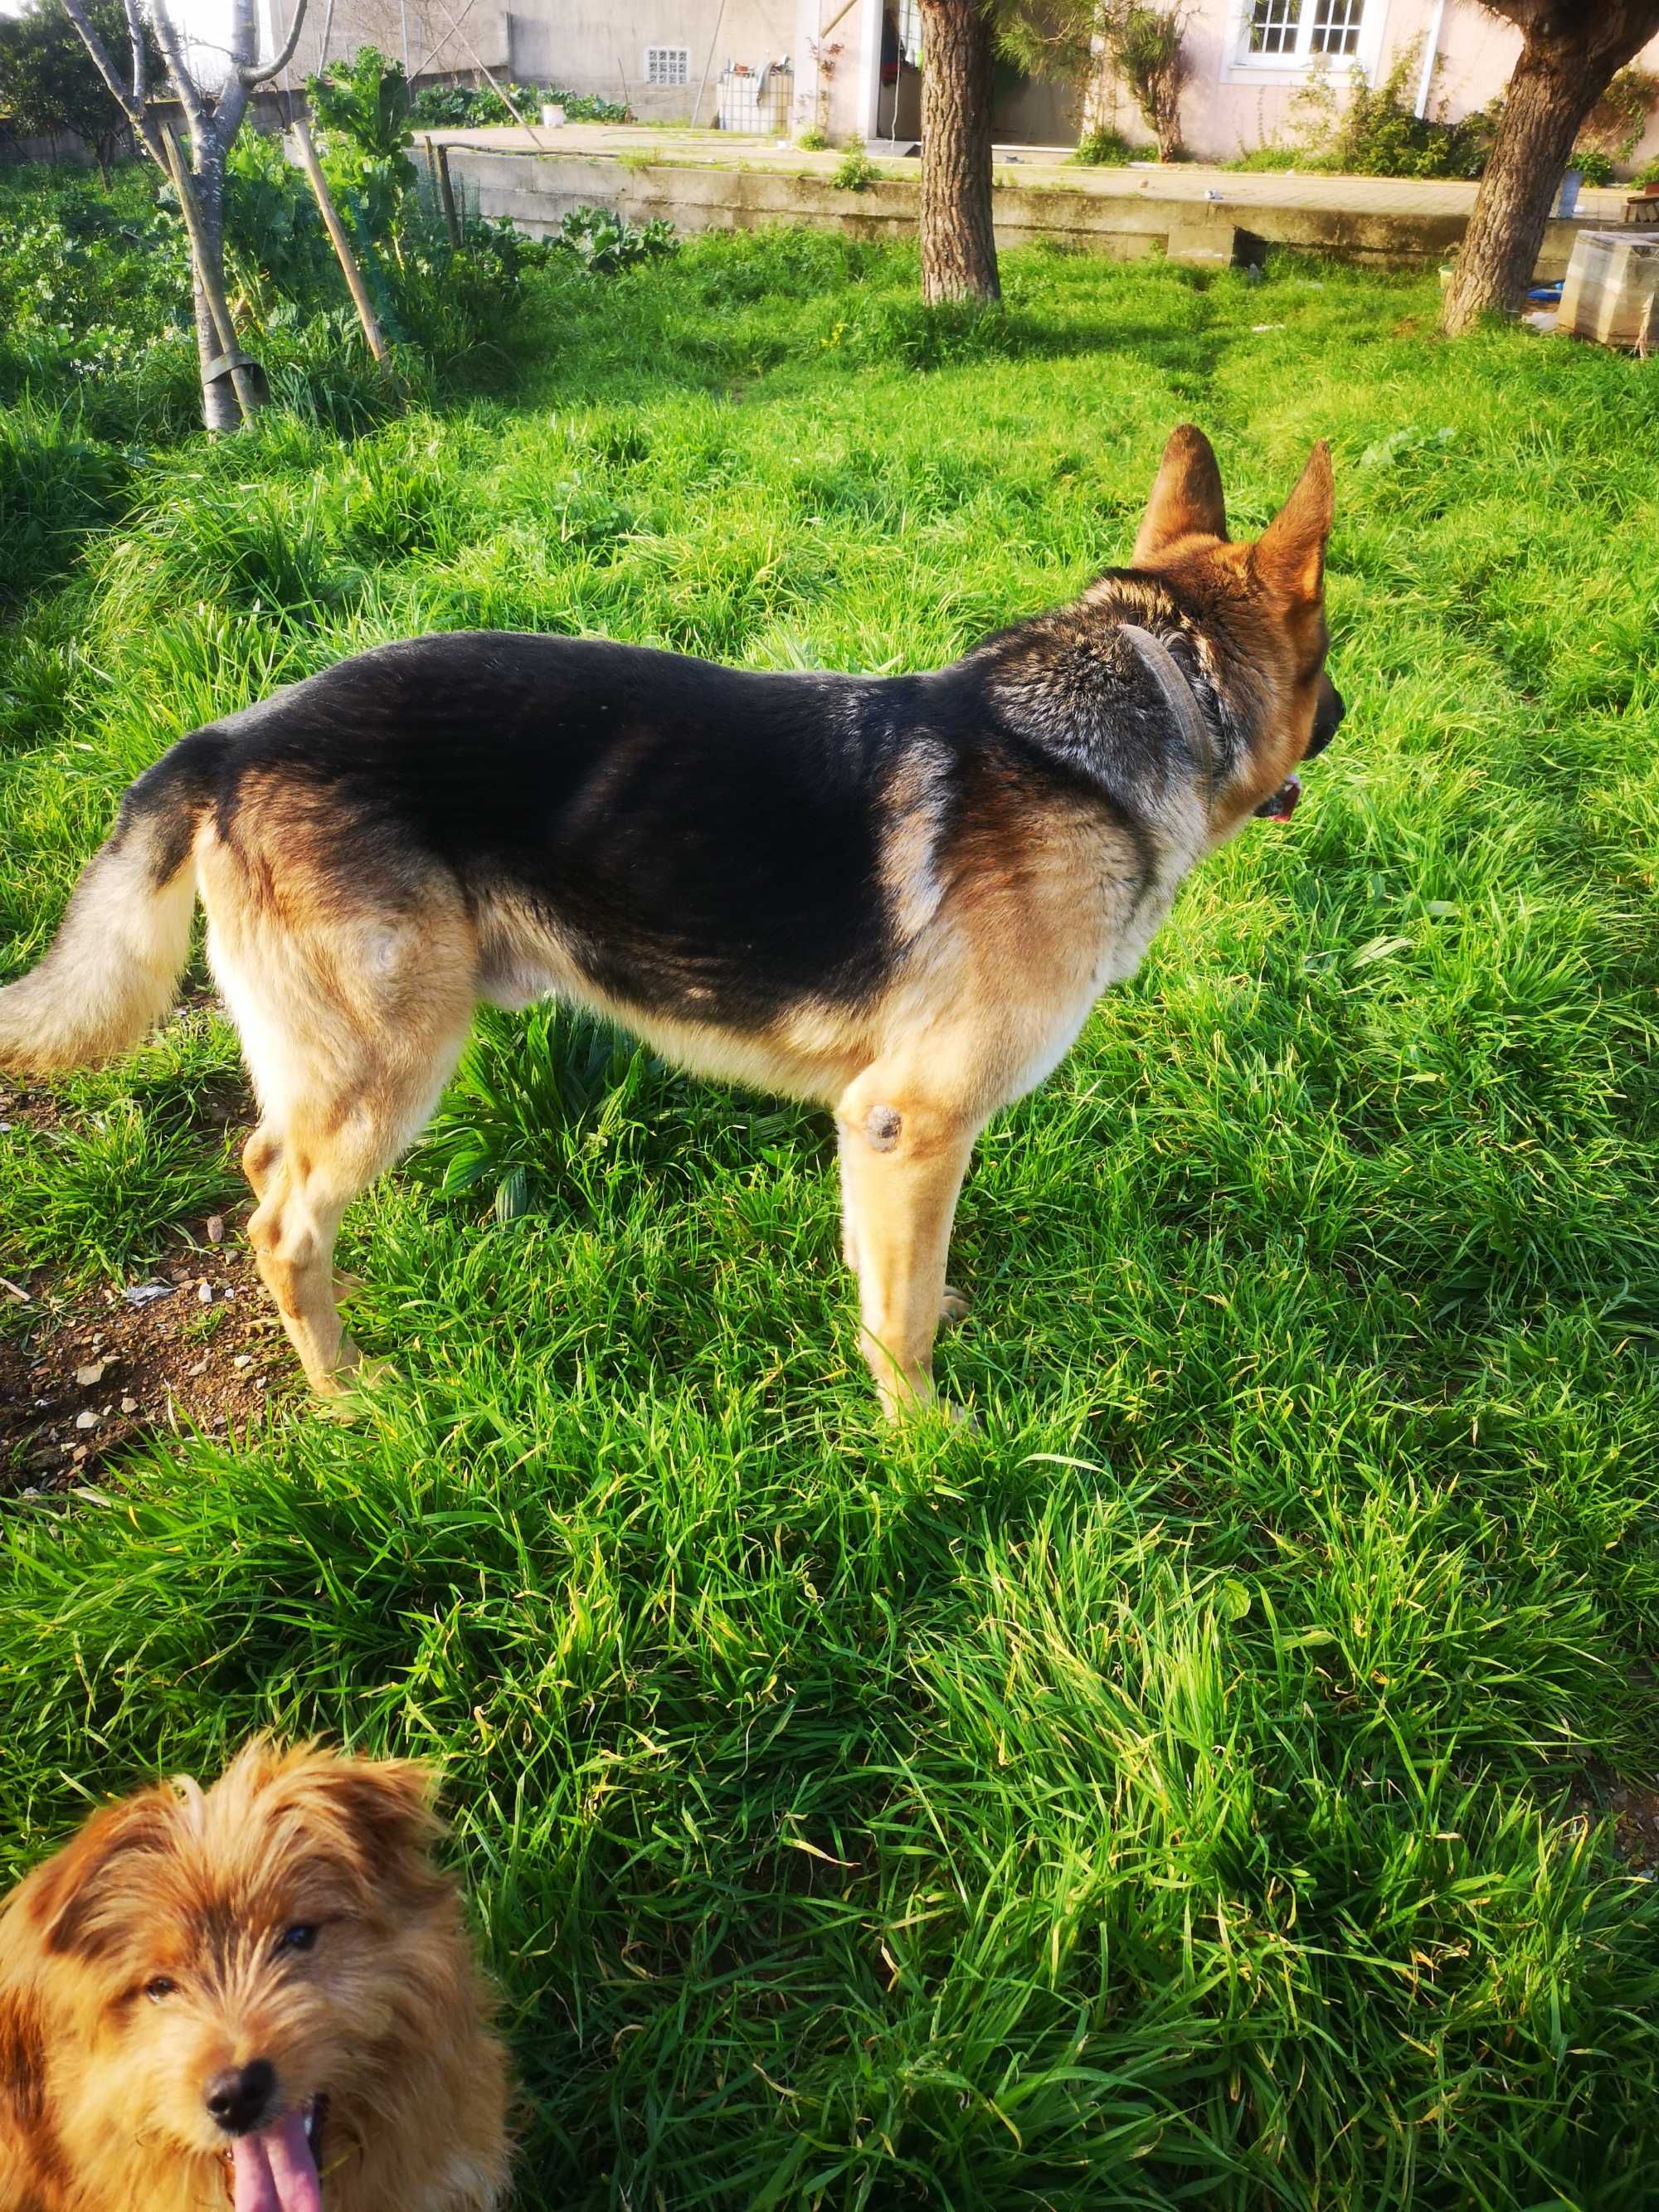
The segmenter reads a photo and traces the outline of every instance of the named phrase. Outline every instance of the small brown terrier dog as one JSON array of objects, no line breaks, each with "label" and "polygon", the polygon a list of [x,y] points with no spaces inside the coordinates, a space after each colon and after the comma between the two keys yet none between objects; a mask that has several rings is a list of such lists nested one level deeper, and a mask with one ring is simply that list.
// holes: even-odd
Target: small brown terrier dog
[{"label": "small brown terrier dog", "polygon": [[6,2212],[484,2212],[501,2203],[507,2183],[507,2070],[451,1881],[434,1867],[433,1778],[413,1763],[361,1761],[307,1747],[285,1751],[262,1739],[250,1743],[209,1790],[184,1778],[104,1808],[0,1906],[0,2207]]}]

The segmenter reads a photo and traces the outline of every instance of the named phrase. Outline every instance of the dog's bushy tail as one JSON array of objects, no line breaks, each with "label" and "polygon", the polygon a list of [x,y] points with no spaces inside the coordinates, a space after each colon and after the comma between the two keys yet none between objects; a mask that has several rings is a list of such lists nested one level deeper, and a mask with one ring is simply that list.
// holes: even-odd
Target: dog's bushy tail
[{"label": "dog's bushy tail", "polygon": [[20,1073],[45,1073],[102,1062],[131,1048],[168,1009],[188,954],[196,890],[193,840],[226,740],[210,728],[187,736],[128,789],[112,836],[82,872],[54,942],[40,964],[0,993],[0,1069]]}]

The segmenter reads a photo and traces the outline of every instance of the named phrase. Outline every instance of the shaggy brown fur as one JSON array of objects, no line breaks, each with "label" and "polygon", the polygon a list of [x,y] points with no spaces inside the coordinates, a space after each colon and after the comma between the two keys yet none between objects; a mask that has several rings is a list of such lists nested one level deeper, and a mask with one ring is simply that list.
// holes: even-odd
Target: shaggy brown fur
[{"label": "shaggy brown fur", "polygon": [[945,1279],[956,1198],[980,1128],[1053,1071],[1103,988],[1133,972],[1190,867],[1256,813],[1289,814],[1298,763],[1330,738],[1343,709],[1324,672],[1323,563],[1334,499],[1328,453],[1318,446],[1285,508],[1255,544],[1230,544],[1215,454],[1190,426],[1170,438],[1129,568],[1107,572],[1075,603],[990,640],[950,668],[907,678],[752,674],[594,641],[472,633],[379,647],[183,739],[128,793],[115,834],[87,870],[54,947],[37,970],[0,993],[0,1066],[46,1070],[126,1048],[165,1006],[185,952],[193,895],[207,909],[209,958],[241,1037],[263,1115],[245,1151],[258,1264],[314,1389],[333,1394],[362,1379],[357,1350],[343,1334],[330,1261],[343,1208],[422,1130],[459,1055],[478,1000],[515,1006],[550,992],[618,1020],[690,1070],[823,1103],[839,1123],[846,1257],[859,1283],[862,1346],[890,1413],[929,1405],[935,1329],[961,1303]]},{"label": "shaggy brown fur", "polygon": [[430,1775],[410,1763],[373,1763],[255,1740],[207,1791],[184,1778],[104,1808],[0,1906],[0,2206],[9,2212],[474,2212],[501,2203],[507,2182],[506,2068],[450,1881],[434,1868]]}]

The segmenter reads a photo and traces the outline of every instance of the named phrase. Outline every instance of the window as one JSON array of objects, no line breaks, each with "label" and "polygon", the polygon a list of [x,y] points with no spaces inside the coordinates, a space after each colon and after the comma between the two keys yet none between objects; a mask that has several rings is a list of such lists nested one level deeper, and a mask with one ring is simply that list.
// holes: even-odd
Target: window
[{"label": "window", "polygon": [[1333,56],[1352,57],[1358,50],[1364,0],[1316,0],[1310,41],[1311,52]]},{"label": "window", "polygon": [[1249,27],[1249,47],[1251,54],[1274,55],[1295,52],[1303,0],[1255,0]]},{"label": "window", "polygon": [[[1368,0],[1245,0],[1242,62],[1297,69],[1318,58],[1334,62],[1359,60]],[[1372,0],[1373,13],[1381,14],[1380,0]]]},{"label": "window", "polygon": [[683,46],[650,46],[645,49],[644,82],[647,87],[667,88],[688,86],[690,79],[690,48]]}]

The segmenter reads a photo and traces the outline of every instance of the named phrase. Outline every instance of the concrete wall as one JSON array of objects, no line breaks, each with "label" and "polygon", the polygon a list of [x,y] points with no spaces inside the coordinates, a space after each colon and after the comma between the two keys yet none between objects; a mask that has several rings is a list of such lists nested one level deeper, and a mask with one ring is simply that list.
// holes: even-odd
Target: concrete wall
[{"label": "concrete wall", "polygon": [[[404,63],[411,77],[477,76],[479,62],[498,74],[507,68],[507,13],[501,0],[335,0],[331,20],[328,0],[311,0],[288,81],[297,89],[324,62],[323,33],[327,28],[326,59],[345,58],[370,44],[392,58]],[[294,0],[255,0],[261,27],[261,52],[275,53],[293,17]],[[188,17],[198,36],[222,16],[228,21],[230,0],[190,0]]]},{"label": "concrete wall", "polygon": [[[641,121],[714,123],[719,76],[729,60],[759,69],[792,51],[794,9],[788,0],[727,0],[722,16],[719,0],[518,0],[509,17],[513,71],[521,78],[554,82],[572,91],[626,101]],[[684,87],[652,88],[646,83],[647,46],[685,47],[689,52],[689,82]],[[705,70],[708,85],[698,105]]]},{"label": "concrete wall", "polygon": [[[657,163],[645,168],[599,155],[499,153],[452,142],[450,170],[481,214],[507,217],[532,235],[551,233],[568,209],[595,204],[615,209],[638,224],[661,216],[684,232],[795,223],[871,238],[914,239],[919,220],[919,183],[884,180],[859,193],[837,190],[824,175],[799,176],[778,167],[749,169]],[[1182,261],[1218,265],[1259,256],[1262,242],[1276,242],[1381,263],[1406,264],[1446,256],[1462,235],[1463,216],[1407,216],[1267,204],[1225,208],[1147,195],[1023,182],[996,186],[993,216],[1000,249],[1048,240],[1121,259],[1162,251]],[[1538,268],[1543,276],[1564,276],[1577,224],[1551,222]]]}]

